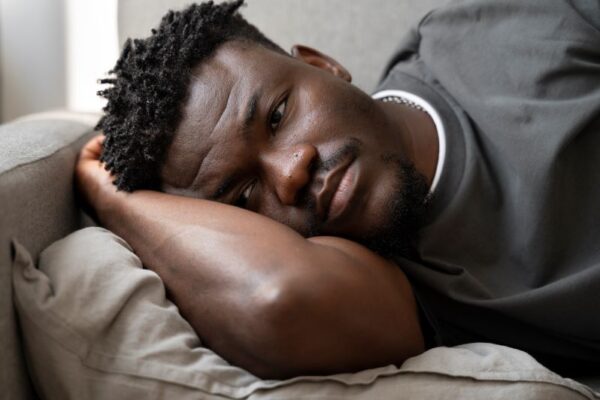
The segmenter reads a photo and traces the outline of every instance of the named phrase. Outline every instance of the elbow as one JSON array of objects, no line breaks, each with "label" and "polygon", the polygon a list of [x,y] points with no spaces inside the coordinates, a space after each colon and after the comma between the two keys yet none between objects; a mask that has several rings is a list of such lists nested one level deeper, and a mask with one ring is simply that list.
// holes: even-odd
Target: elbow
[{"label": "elbow", "polygon": [[309,312],[310,308],[305,297],[301,296],[296,289],[280,282],[262,285],[255,295],[251,304],[252,311],[247,314],[252,317],[250,336],[245,344],[245,352],[250,355],[250,361],[241,366],[262,379],[284,379],[308,373],[306,369],[299,366],[298,350],[304,335],[309,333],[301,326],[302,320],[300,313]]},{"label": "elbow", "polygon": [[[245,330],[247,334],[243,339],[243,353],[245,358],[229,359],[234,363],[263,379],[283,379],[301,375],[320,375],[350,372],[392,364],[400,364],[405,360],[423,351],[422,337],[415,310],[400,303],[397,308],[379,307],[379,303],[372,303],[365,308],[361,304],[368,302],[369,293],[361,292],[351,285],[335,280],[325,282],[321,279],[307,279],[296,276],[295,279],[276,280],[257,288],[248,304]],[[402,308],[406,312],[397,312]]]},{"label": "elbow", "polygon": [[312,333],[307,331],[306,314],[311,314],[311,301],[294,285],[288,285],[278,279],[274,279],[269,282],[261,284],[243,299],[238,299],[237,318],[227,318],[228,322],[208,337],[204,337],[205,344],[232,364],[240,367],[262,379],[285,379],[297,376],[316,372],[306,366],[306,361],[312,359],[314,355],[302,353],[307,351],[306,346]]}]

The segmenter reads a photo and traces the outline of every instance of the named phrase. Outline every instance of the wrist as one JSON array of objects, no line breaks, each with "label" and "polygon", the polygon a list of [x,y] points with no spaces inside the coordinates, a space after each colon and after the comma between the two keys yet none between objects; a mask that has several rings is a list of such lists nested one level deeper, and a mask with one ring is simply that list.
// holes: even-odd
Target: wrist
[{"label": "wrist", "polygon": [[114,221],[119,219],[119,212],[123,199],[129,194],[123,191],[117,191],[117,187],[112,182],[112,178],[109,182],[104,182],[100,185],[99,185],[91,202],[92,206],[94,209],[100,222],[105,226],[109,228],[114,225]]}]

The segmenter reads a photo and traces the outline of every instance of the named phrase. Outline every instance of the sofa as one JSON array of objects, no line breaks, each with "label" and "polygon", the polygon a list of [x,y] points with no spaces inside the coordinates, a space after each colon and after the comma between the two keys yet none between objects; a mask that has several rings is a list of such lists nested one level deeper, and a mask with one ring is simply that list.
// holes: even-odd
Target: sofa
[{"label": "sofa", "polygon": [[[26,249],[35,264],[41,252],[51,244],[77,230],[94,224],[80,209],[73,186],[73,169],[79,149],[94,134],[93,127],[99,115],[56,111],[28,116],[0,126],[0,335],[3,344],[0,348],[0,399],[32,399],[52,396],[40,389],[43,378],[31,364],[36,355],[23,341],[24,326],[15,308],[13,280],[15,258],[20,248]],[[503,358],[502,349],[474,345],[460,349],[462,356],[442,349],[412,362],[402,368],[358,375],[284,383],[254,383],[256,391],[210,394],[208,389],[193,398],[260,398],[273,388],[282,387],[287,390],[300,384],[304,398],[381,398],[381,393],[397,393],[399,398],[418,398],[418,392],[411,392],[416,381],[423,388],[430,385],[429,378],[435,378],[439,388],[434,392],[423,392],[423,398],[481,398],[505,389],[504,398],[529,392],[532,398],[600,398],[589,388],[573,380],[563,379],[536,365],[524,355]],[[386,59],[408,27],[428,10],[444,2],[440,0],[375,0],[367,2],[356,0],[288,0],[284,3],[276,0],[248,0],[249,4],[243,11],[246,17],[286,49],[296,42],[307,44],[329,53],[351,71],[356,85],[368,91],[376,84]],[[122,44],[126,38],[146,35],[168,8],[181,8],[190,1],[176,0],[120,0],[118,6],[119,37]],[[589,375],[575,379],[600,391],[600,371],[589,371]],[[514,357],[521,359],[530,369],[529,375],[520,375],[509,367]],[[487,359],[489,369],[487,375],[477,372],[477,359]],[[378,389],[373,381],[387,376],[386,389]],[[292,398],[300,393],[283,391],[272,398]],[[345,391],[333,393],[328,385],[346,385]],[[359,393],[357,388],[373,390],[367,394]],[[62,365],[58,362],[47,368],[60,369]],[[453,368],[456,373],[445,376],[445,371]],[[505,369],[496,371],[500,364]]]}]

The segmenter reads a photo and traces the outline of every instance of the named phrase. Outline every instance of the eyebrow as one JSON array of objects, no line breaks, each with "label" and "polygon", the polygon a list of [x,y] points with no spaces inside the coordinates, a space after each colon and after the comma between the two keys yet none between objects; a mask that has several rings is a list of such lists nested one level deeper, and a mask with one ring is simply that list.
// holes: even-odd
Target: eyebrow
[{"label": "eyebrow", "polygon": [[[247,103],[245,108],[244,117],[241,127],[241,135],[246,142],[250,139],[251,128],[256,118],[258,106],[258,101],[262,94],[260,91],[255,91]],[[215,201],[222,197],[232,189],[235,183],[237,174],[232,174],[226,178],[218,185],[216,190],[212,194],[208,196],[208,199]]]},{"label": "eyebrow", "polygon": [[250,136],[251,128],[256,118],[257,111],[259,98],[261,97],[261,93],[257,91],[251,97],[246,106],[245,116],[242,124],[241,131],[243,137],[247,140]]}]

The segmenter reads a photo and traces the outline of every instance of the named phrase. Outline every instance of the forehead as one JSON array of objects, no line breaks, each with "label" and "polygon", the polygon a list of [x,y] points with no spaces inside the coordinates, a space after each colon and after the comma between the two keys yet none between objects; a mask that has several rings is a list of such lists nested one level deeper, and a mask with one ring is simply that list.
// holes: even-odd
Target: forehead
[{"label": "forehead", "polygon": [[260,90],[271,82],[275,74],[284,74],[285,64],[294,60],[259,45],[241,42],[229,42],[219,47],[212,56],[193,69],[187,96],[182,107],[182,117],[167,151],[161,174],[164,189],[185,189],[190,187],[205,160],[219,158],[218,151],[223,148],[214,143],[226,144],[228,138],[221,134],[233,123],[240,118],[239,113],[243,113],[243,108],[252,94]]}]

